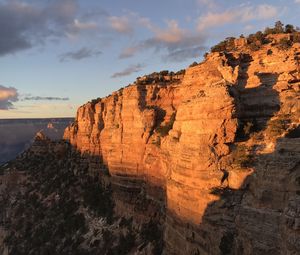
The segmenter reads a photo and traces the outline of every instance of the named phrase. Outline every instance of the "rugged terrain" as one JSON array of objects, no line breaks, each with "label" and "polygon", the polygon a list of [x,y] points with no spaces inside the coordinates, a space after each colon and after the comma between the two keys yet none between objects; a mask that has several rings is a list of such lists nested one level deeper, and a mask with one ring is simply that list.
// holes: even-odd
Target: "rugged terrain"
[{"label": "rugged terrain", "polygon": [[[63,146],[63,152],[59,161],[58,144],[53,144],[51,164],[56,164],[54,177],[60,180],[65,168],[71,183],[68,197],[78,196],[79,203],[84,203],[69,214],[60,217],[83,214],[78,221],[89,225],[81,233],[90,233],[93,224],[88,210],[92,210],[84,200],[85,183],[99,183],[101,202],[106,210],[99,217],[107,220],[97,230],[102,231],[94,250],[86,245],[88,234],[75,246],[66,244],[59,254],[70,254],[81,249],[94,254],[110,254],[109,243],[102,235],[106,228],[118,241],[113,244],[115,254],[298,254],[300,247],[300,70],[299,66],[300,42],[284,47],[275,43],[279,35],[274,35],[271,41],[253,49],[242,39],[236,40],[234,50],[209,53],[201,64],[196,64],[177,74],[165,72],[139,78],[136,82],[106,97],[89,102],[78,109],[76,121],[65,130]],[[47,164],[49,150],[42,146],[35,146],[20,157],[19,162],[31,162],[28,167],[17,165],[18,161],[4,168],[3,172],[17,172],[32,168],[32,157],[47,157],[38,161],[36,171],[28,173],[40,185],[46,181],[44,174],[51,173]],[[47,199],[55,191],[49,192],[38,199]],[[10,233],[10,242],[9,251],[15,246]],[[22,196],[27,196],[29,181]],[[121,247],[123,237],[128,247]],[[59,181],[62,191],[66,182]],[[118,224],[125,221],[124,231]],[[74,235],[78,228],[70,231],[70,236]],[[16,240],[22,240],[19,233],[15,235]],[[125,231],[132,235],[119,236]],[[45,164],[43,173],[38,170]],[[32,189],[42,192],[39,186]],[[94,221],[102,221],[93,215]],[[57,240],[56,248],[62,243]],[[41,222],[46,226],[52,223]]]},{"label": "rugged terrain", "polygon": [[30,146],[36,133],[42,130],[50,138],[54,140],[61,139],[62,135],[63,137],[64,129],[75,120],[72,118],[53,118],[49,119],[0,119],[0,164],[3,164],[10,160],[13,160],[18,155]]}]

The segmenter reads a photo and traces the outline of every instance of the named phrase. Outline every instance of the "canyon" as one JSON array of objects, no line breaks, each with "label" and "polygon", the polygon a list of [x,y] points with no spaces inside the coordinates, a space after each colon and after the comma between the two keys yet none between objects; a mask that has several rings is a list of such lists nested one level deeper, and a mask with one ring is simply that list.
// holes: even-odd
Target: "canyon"
[{"label": "canyon", "polygon": [[139,78],[134,83],[107,96],[87,103],[78,109],[75,122],[65,129],[63,142],[54,145],[43,136],[37,137],[37,142],[23,158],[46,154],[50,146],[56,155],[61,155],[60,160],[69,162],[73,173],[77,176],[84,167],[87,176],[96,177],[102,187],[109,187],[114,204],[113,214],[120,219],[130,220],[136,234],[145,223],[155,225],[155,231],[160,234],[143,245],[134,245],[122,254],[289,254],[298,254],[300,249],[300,88],[299,65],[300,43],[295,43],[286,50],[269,43],[254,51],[238,41],[235,51],[212,52],[206,55],[203,62],[191,66],[180,74],[160,73]]},{"label": "canyon", "polygon": [[12,160],[25,150],[30,147],[34,137],[37,132],[42,130],[47,136],[53,140],[58,140],[63,136],[64,130],[68,125],[75,120],[72,118],[53,118],[51,119],[0,119],[0,164],[4,164],[10,160]]}]

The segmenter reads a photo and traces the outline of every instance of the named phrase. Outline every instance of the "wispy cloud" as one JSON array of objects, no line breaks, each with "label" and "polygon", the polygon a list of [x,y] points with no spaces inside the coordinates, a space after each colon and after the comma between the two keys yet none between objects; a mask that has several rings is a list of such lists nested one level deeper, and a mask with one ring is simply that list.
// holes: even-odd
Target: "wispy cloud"
[{"label": "wispy cloud", "polygon": [[16,88],[12,87],[7,87],[0,85],[0,110],[8,110],[14,108],[12,103],[18,101],[18,93]]},{"label": "wispy cloud", "polygon": [[59,56],[60,62],[63,62],[69,60],[81,60],[87,58],[96,57],[103,53],[102,52],[98,50],[91,49],[84,47],[80,49],[79,50],[67,52]]},{"label": "wispy cloud", "polygon": [[[166,21],[167,27],[163,29],[157,27],[151,24],[147,23],[147,25],[154,35],[152,37],[140,42],[135,45],[128,47],[123,50],[119,56],[119,58],[126,58],[134,56],[138,52],[149,49],[154,49],[155,51],[166,50],[170,53],[166,56],[170,60],[182,61],[187,60],[188,56],[192,56],[191,52],[195,50],[196,47],[200,48],[204,48],[204,43],[206,39],[205,35],[199,32],[195,33],[189,30],[181,28],[180,27],[177,21],[173,20]],[[175,55],[183,54],[184,51],[186,58],[182,59],[178,57],[175,57]]]},{"label": "wispy cloud", "polygon": [[248,22],[254,20],[266,20],[274,17],[278,15],[278,8],[274,6],[266,4],[262,4],[257,6],[242,6],[238,8],[229,9],[222,12],[210,12],[198,18],[197,27],[198,31],[204,31],[210,28],[224,25],[236,22]]},{"label": "wispy cloud", "polygon": [[197,0],[198,6],[199,4],[202,8],[203,6],[208,8],[211,9],[215,9],[217,7],[217,3],[213,0]]},{"label": "wispy cloud", "polygon": [[134,30],[133,25],[132,25],[128,16],[112,16],[108,17],[108,19],[109,23],[111,27],[111,28],[117,32],[125,34],[132,34]]},{"label": "wispy cloud", "polygon": [[202,52],[206,50],[206,47],[201,46],[199,47],[194,47],[182,49],[170,52],[170,53],[162,58],[169,62],[179,62],[187,60],[193,58],[198,58],[200,57]]},{"label": "wispy cloud", "polygon": [[22,99],[24,101],[68,101],[71,100],[67,97],[50,97],[34,96],[27,96]]},{"label": "wispy cloud", "polygon": [[111,77],[112,78],[117,78],[130,75],[133,73],[135,73],[141,71],[144,67],[144,65],[140,64],[135,64],[137,65],[132,65],[123,70],[124,71],[114,73]]},{"label": "wispy cloud", "polygon": [[129,47],[123,49],[120,54],[119,57],[121,59],[129,58],[134,56],[139,50],[140,46],[139,48],[139,45],[135,46]]}]

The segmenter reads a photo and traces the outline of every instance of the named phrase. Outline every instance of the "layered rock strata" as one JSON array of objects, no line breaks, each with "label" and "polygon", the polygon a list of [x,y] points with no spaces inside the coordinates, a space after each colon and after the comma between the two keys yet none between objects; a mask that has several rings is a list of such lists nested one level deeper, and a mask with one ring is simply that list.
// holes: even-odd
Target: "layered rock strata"
[{"label": "layered rock strata", "polygon": [[300,84],[297,76],[298,64],[293,55],[300,51],[300,45],[296,44],[290,49],[284,51],[276,48],[266,45],[254,52],[242,49],[229,53],[211,53],[198,65],[187,69],[184,76],[179,79],[148,84],[135,83],[114,93],[110,96],[85,104],[78,109],[75,123],[66,129],[64,137],[87,158],[90,173],[103,174],[108,171],[110,178],[102,177],[113,184],[115,203],[115,212],[120,215],[133,216],[143,221],[158,216],[164,229],[164,254],[295,254],[300,250],[299,217],[300,141],[299,134],[289,136],[291,131],[299,126],[300,108]]}]

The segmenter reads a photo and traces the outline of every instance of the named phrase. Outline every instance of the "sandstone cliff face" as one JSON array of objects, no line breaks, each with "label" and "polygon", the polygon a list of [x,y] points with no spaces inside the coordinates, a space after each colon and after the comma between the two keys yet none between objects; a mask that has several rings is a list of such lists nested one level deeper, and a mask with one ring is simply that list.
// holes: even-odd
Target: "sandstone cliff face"
[{"label": "sandstone cliff face", "polygon": [[[299,126],[300,108],[300,84],[297,71],[299,67],[293,56],[300,50],[300,45],[296,44],[290,49],[285,51],[274,48],[270,51],[270,44],[255,52],[241,50],[231,53],[213,53],[208,55],[205,61],[198,65],[187,69],[183,78],[175,81],[159,82],[144,85],[136,83],[120,90],[105,98],[85,104],[78,109],[76,122],[66,129],[64,137],[85,156],[91,173],[102,173],[108,170],[111,177],[107,180],[113,184],[116,214],[134,216],[140,220],[159,217],[164,229],[165,254],[295,254],[300,250],[299,221],[300,138],[298,133],[293,131],[297,135],[286,135]],[[144,199],[148,201],[141,209],[136,205]],[[223,176],[225,181],[221,183]]]}]

